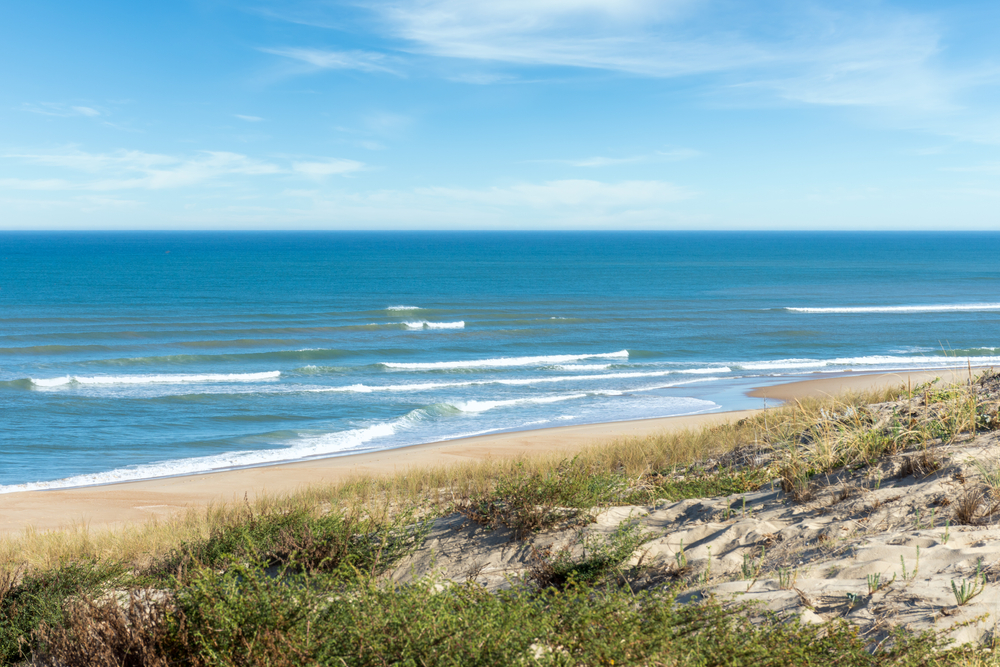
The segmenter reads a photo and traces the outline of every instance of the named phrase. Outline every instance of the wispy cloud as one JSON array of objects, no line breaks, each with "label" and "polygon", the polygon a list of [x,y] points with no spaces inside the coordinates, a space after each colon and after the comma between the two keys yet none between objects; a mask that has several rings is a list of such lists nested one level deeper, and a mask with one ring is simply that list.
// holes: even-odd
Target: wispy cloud
[{"label": "wispy cloud", "polygon": [[[303,0],[290,3],[297,10],[283,19],[350,34],[352,45],[361,41],[370,46],[361,50],[301,48],[265,49],[310,67],[396,73],[418,71],[453,81],[483,85],[551,81],[554,68],[615,73],[631,77],[680,78],[713,106],[818,106],[868,110],[870,120],[899,129],[914,130],[982,143],[1000,143],[999,110],[991,92],[1000,81],[1000,65],[986,57],[976,60],[975,51],[962,51],[961,26],[944,11],[929,11],[919,6],[857,0],[794,2],[771,0],[739,5],[699,0],[494,0],[485,3],[462,0],[375,0],[362,4],[334,0],[336,12],[327,1]],[[580,166],[609,166],[624,157]],[[272,16],[287,14],[287,3]]]},{"label": "wispy cloud", "polygon": [[286,166],[236,153],[221,151],[202,151],[192,156],[174,156],[131,150],[122,150],[111,153],[90,153],[74,149],[61,152],[43,153],[17,153],[0,156],[4,158],[17,160],[33,165],[82,172],[93,176],[86,180],[72,180],[64,178],[16,179],[1,179],[0,186],[11,189],[32,190],[72,190],[106,191],[136,189],[157,190],[187,187],[222,181],[227,176],[259,176],[289,174],[312,178],[353,172],[365,168],[363,163],[351,160],[332,158],[317,160],[294,160]]},{"label": "wispy cloud", "polygon": [[411,125],[414,120],[411,116],[397,113],[382,111],[378,111],[367,114],[362,120],[365,127],[371,132],[382,135],[393,134],[403,130]]},{"label": "wispy cloud", "polygon": [[321,161],[311,161],[293,162],[292,167],[294,172],[313,178],[322,177],[332,175],[341,175],[359,171],[365,168],[364,164],[357,161],[346,159],[329,159]]},{"label": "wispy cloud", "polygon": [[21,106],[26,111],[42,115],[57,117],[71,117],[75,116],[96,117],[107,114],[90,106],[76,105],[64,103],[40,102],[38,103],[26,103]]},{"label": "wispy cloud", "polygon": [[587,207],[601,209],[641,208],[672,203],[693,197],[694,193],[688,188],[664,181],[628,181],[613,183],[581,179],[566,179],[537,184],[527,183],[483,189],[472,189],[437,187],[416,189],[417,194],[501,207],[557,208],[570,207]]},{"label": "wispy cloud", "polygon": [[42,191],[74,189],[74,183],[61,179],[32,179],[10,178],[2,178],[0,181],[0,188],[16,190],[38,190]]},{"label": "wispy cloud", "polygon": [[966,173],[979,173],[995,175],[1000,175],[1000,162],[992,162],[972,166],[960,167],[951,167],[943,168],[943,171]]},{"label": "wispy cloud", "polygon": [[249,115],[234,114],[234,118],[235,117],[244,121],[249,122],[260,122],[264,120],[262,117]]},{"label": "wispy cloud", "polygon": [[591,168],[596,167],[617,166],[617,165],[634,163],[646,161],[647,156],[633,156],[623,158],[601,157],[594,157],[578,160],[559,160],[557,161],[577,167],[586,167]]},{"label": "wispy cloud", "polygon": [[[797,3],[767,0],[734,13],[723,4],[681,0],[495,0],[486,3],[461,0],[375,0],[364,5],[374,14],[379,37],[396,40],[381,51],[327,51],[316,49],[270,49],[266,51],[323,68],[353,69],[372,72],[399,72],[406,54],[519,67],[561,67],[604,70],[646,77],[682,77],[712,75],[714,89],[814,105],[889,107],[937,111],[955,108],[961,91],[986,84],[993,75],[975,68],[949,69],[941,58],[944,29],[935,15],[854,0],[837,4]],[[445,77],[472,83],[492,84],[510,77],[509,72],[468,72],[445,73]]]},{"label": "wispy cloud", "polygon": [[815,23],[802,25],[795,41],[777,47],[784,51],[782,62],[771,71],[754,72],[742,86],[768,91],[790,101],[819,105],[894,108],[937,112],[955,110],[960,92],[976,85],[980,74],[969,71],[952,71],[945,68],[939,57],[942,52],[940,27],[932,20],[914,15],[887,12],[880,15],[828,14]]},{"label": "wispy cloud", "polygon": [[595,0],[555,0],[532,2],[517,0],[498,0],[487,3],[470,3],[459,0],[412,0],[373,5],[392,34],[408,43],[411,50],[442,57],[501,62],[520,65],[576,67],[611,70],[649,76],[674,76],[723,70],[771,60],[774,56],[750,41],[731,34],[724,40],[705,35],[691,36],[688,30],[666,35],[661,28],[680,20],[694,3],[684,0],[662,2]]},{"label": "wispy cloud", "polygon": [[474,227],[478,229],[589,229],[614,227],[618,229],[654,229],[669,225],[697,228],[705,217],[682,212],[683,201],[698,195],[690,189],[665,181],[633,181],[609,182],[588,179],[517,183],[506,186],[478,188],[434,187],[353,192],[324,189],[287,189],[281,194],[289,200],[280,212],[271,212],[269,220],[273,221],[277,215],[304,227],[323,225],[330,220],[346,220],[353,228],[380,229],[420,228],[425,229],[450,229]]},{"label": "wispy cloud", "polygon": [[393,65],[395,59],[383,53],[368,51],[337,51],[312,48],[262,48],[261,51],[293,60],[310,66],[316,69],[349,70],[357,70],[370,73],[385,73],[397,75],[402,75]]},{"label": "wispy cloud", "polygon": [[925,156],[933,156],[945,154],[951,149],[951,146],[930,146],[927,147],[904,150],[903,153],[908,155]]},{"label": "wispy cloud", "polygon": [[663,151],[656,151],[652,153],[623,157],[617,157],[597,156],[579,159],[552,159],[532,160],[531,162],[553,163],[570,165],[575,167],[590,168],[608,167],[628,164],[643,163],[659,161],[678,161],[692,158],[702,155],[700,151],[689,149],[674,149]]}]

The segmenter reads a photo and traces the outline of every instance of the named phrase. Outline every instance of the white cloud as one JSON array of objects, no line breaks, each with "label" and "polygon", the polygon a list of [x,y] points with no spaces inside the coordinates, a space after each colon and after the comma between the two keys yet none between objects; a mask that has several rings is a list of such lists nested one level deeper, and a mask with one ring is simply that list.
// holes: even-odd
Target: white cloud
[{"label": "white cloud", "polygon": [[494,187],[481,190],[443,187],[423,188],[416,190],[418,194],[491,206],[540,208],[583,207],[599,209],[629,209],[670,204],[692,197],[694,193],[687,188],[663,181],[628,181],[612,183],[581,179],[568,179],[545,182],[540,184],[523,183],[505,187]]},{"label": "white cloud", "polygon": [[71,189],[75,186],[70,182],[62,179],[31,179],[9,178],[4,178],[0,180],[0,188],[4,189],[21,190],[60,190]]},{"label": "white cloud", "polygon": [[[488,3],[459,0],[396,0],[370,3],[385,33],[400,40],[401,50],[446,58],[521,66],[555,66],[606,70],[650,77],[672,77],[711,74],[721,78],[713,83],[734,92],[756,91],[760,95],[813,105],[862,106],[931,111],[954,108],[960,92],[993,80],[989,72],[947,69],[941,64],[943,27],[933,15],[851,0],[827,7],[817,3],[790,3],[767,0],[735,11],[728,5],[690,0],[494,0]],[[487,84],[496,82],[500,73],[458,73],[450,78]]]},{"label": "white cloud", "polygon": [[[871,120],[897,128],[926,132],[982,143],[1000,143],[996,110],[991,91],[1000,81],[1000,66],[987,60],[975,62],[980,46],[964,47],[961,22],[947,12],[870,0],[819,0],[800,3],[777,0],[733,4],[703,0],[493,0],[487,3],[464,0],[372,0],[362,4],[338,5],[350,15],[352,24],[319,20],[328,3],[309,2],[308,24],[364,33],[354,22],[367,12],[383,50],[344,51],[309,48],[268,50],[314,67],[398,72],[415,68],[414,58],[420,58],[420,72],[432,72],[448,80],[487,85],[516,81],[550,81],[553,73],[536,69],[556,67],[605,71],[650,78],[688,77],[713,104],[767,106],[792,104],[867,109]],[[592,166],[612,165],[596,158]]]},{"label": "white cloud", "polygon": [[365,165],[357,161],[346,159],[329,159],[322,161],[312,161],[294,162],[292,167],[295,172],[312,178],[334,175],[346,174],[364,169]]},{"label": "white cloud", "polygon": [[222,181],[227,177],[294,174],[312,177],[348,173],[362,169],[364,164],[356,161],[333,158],[310,161],[296,161],[287,166],[226,151],[203,151],[193,156],[176,156],[124,150],[101,154],[89,153],[75,149],[61,152],[8,154],[3,158],[14,159],[38,166],[71,170],[97,176],[85,181],[47,178],[35,179],[1,179],[0,186],[14,189],[59,190],[71,189],[97,191],[137,189],[157,190],[187,187]]},{"label": "white cloud", "polygon": [[264,120],[262,117],[248,115],[234,114],[234,117],[249,122],[260,122]]},{"label": "white cloud", "polygon": [[654,28],[680,18],[693,2],[678,0],[670,2],[595,0],[563,0],[531,2],[519,0],[498,0],[486,3],[473,3],[460,0],[411,0],[397,3],[375,5],[394,35],[409,42],[420,52],[443,57],[503,62],[524,65],[549,65],[605,69],[652,76],[672,76],[722,70],[770,60],[772,55],[748,41],[730,34],[725,41],[679,34],[670,36]]},{"label": "white cloud", "polygon": [[406,115],[395,113],[381,111],[370,113],[363,118],[363,123],[369,131],[379,134],[393,134],[406,128],[412,124],[413,119]]},{"label": "white cloud", "polygon": [[72,105],[63,103],[42,102],[38,103],[25,103],[21,108],[32,113],[56,117],[72,117],[76,116],[95,117],[104,115],[101,111],[90,106]]},{"label": "white cloud", "polygon": [[335,51],[310,48],[262,48],[261,51],[298,61],[320,69],[339,69],[356,70],[372,73],[381,73],[400,74],[397,70],[390,66],[393,59],[382,53],[366,51]]},{"label": "white cloud", "polygon": [[210,212],[197,212],[198,218],[218,224],[220,220],[251,227],[261,225],[273,227],[278,219],[291,228],[396,229],[659,229],[675,227],[688,228],[699,226],[705,217],[682,212],[679,203],[697,194],[684,187],[661,181],[628,181],[613,183],[591,180],[562,180],[537,183],[519,183],[504,187],[471,188],[443,187],[365,191],[344,191],[328,188],[306,189],[289,188],[280,193],[284,200],[265,211],[236,210],[231,207]]},{"label": "white cloud", "polygon": [[137,151],[120,150],[113,153],[96,154],[73,149],[62,152],[23,154],[7,154],[2,157],[20,159],[36,165],[59,167],[94,173],[112,170],[133,171],[149,170],[179,162],[177,158],[168,156]]},{"label": "white cloud", "polygon": [[980,173],[1000,175],[1000,162],[993,162],[973,166],[961,167],[955,167],[943,168],[943,171],[973,173]]},{"label": "white cloud", "polygon": [[36,165],[66,168],[106,176],[101,179],[75,185],[79,189],[94,190],[149,189],[153,190],[194,185],[232,174],[255,175],[280,173],[281,169],[275,165],[234,153],[215,151],[205,151],[194,157],[182,158],[139,151],[119,151],[109,154],[92,154],[76,150],[63,153],[41,154],[18,154],[4,156],[21,159]]},{"label": "white cloud", "polygon": [[631,156],[633,157],[622,158],[600,157],[594,157],[578,160],[571,160],[563,161],[572,166],[581,167],[601,167],[640,162],[647,160],[647,156]]},{"label": "white cloud", "polygon": [[701,156],[703,152],[693,149],[680,148],[656,152],[655,156],[660,159],[670,161],[677,161],[684,160]]},{"label": "white cloud", "polygon": [[535,160],[531,162],[543,162],[565,164],[576,167],[589,168],[594,168],[660,161],[678,161],[692,158],[702,155],[700,151],[689,149],[674,149],[663,151],[658,151],[648,154],[620,157],[597,156],[580,159],[563,159]]},{"label": "white cloud", "polygon": [[[904,14],[879,17],[859,18],[837,17],[838,25],[832,36],[814,26],[806,29],[788,55],[799,54],[796,61],[783,63],[773,72],[756,77],[744,85],[770,90],[786,100],[818,105],[853,106],[917,109],[924,111],[948,111],[956,108],[956,100],[961,91],[975,84],[976,74],[946,71],[936,63],[942,51],[940,31],[933,22]],[[812,41],[811,48],[802,42]]]}]

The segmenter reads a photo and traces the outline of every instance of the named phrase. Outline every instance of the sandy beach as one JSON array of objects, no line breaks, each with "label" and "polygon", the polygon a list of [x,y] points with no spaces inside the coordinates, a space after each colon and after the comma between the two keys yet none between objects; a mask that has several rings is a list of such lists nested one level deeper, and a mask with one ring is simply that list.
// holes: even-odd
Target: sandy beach
[{"label": "sandy beach", "polygon": [[[376,475],[397,473],[415,467],[436,467],[464,460],[509,457],[543,451],[571,454],[595,442],[649,434],[666,430],[694,428],[740,419],[757,411],[733,411],[654,419],[571,426],[493,434],[368,453],[260,467],[88,487],[16,493],[0,495],[0,536],[25,530],[48,531],[80,526],[98,529],[166,516],[185,508],[225,502],[265,494],[281,494],[312,485],[336,483],[358,475]],[[783,401],[910,383],[915,385],[940,376],[945,381],[964,381],[969,369],[872,374],[852,374],[799,381],[755,389],[750,396]]]}]

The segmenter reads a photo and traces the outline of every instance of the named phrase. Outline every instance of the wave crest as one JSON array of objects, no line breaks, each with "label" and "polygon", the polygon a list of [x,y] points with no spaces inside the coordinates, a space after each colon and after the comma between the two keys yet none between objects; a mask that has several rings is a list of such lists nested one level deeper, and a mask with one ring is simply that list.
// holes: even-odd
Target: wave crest
[{"label": "wave crest", "polygon": [[73,384],[82,385],[109,385],[168,384],[194,384],[212,382],[253,382],[277,379],[281,374],[280,370],[256,373],[218,374],[170,374],[148,375],[104,376],[68,376],[41,379],[31,378],[31,383],[38,387],[50,388]]},{"label": "wave crest", "polygon": [[1000,356],[904,356],[875,355],[871,356],[825,359],[794,358],[764,361],[744,362],[733,365],[738,370],[754,370],[769,371],[836,367],[840,370],[847,370],[851,367],[863,367],[873,369],[884,369],[921,367],[936,368],[963,367],[967,364],[978,365],[1000,363]]},{"label": "wave crest", "polygon": [[406,328],[410,330],[437,329],[462,329],[466,326],[464,321],[450,322],[431,322],[424,320],[419,321],[407,322],[403,323]]},{"label": "wave crest", "polygon": [[458,410],[468,413],[482,413],[497,408],[517,405],[540,404],[547,404],[588,397],[587,393],[574,393],[552,396],[499,400],[472,400],[450,403]]},{"label": "wave crest", "polygon": [[827,314],[840,313],[844,314],[857,313],[916,313],[976,311],[993,311],[1000,310],[1000,303],[978,303],[974,304],[941,304],[898,306],[833,307],[785,307],[784,311],[817,314]]},{"label": "wave crest", "polygon": [[606,358],[628,358],[629,353],[626,349],[617,352],[574,355],[559,355],[520,357],[509,357],[462,361],[435,362],[419,363],[397,363],[385,362],[381,365],[387,368],[401,370],[431,370],[456,369],[494,368],[557,364],[587,359]]}]

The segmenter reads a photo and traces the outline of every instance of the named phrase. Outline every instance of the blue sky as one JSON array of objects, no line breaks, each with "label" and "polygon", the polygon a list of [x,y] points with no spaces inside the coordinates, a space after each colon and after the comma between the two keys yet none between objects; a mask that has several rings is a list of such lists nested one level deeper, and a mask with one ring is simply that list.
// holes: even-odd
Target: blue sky
[{"label": "blue sky", "polygon": [[157,3],[35,0],[4,5],[0,38],[0,229],[998,229],[1000,215],[1000,2],[943,2],[639,0],[371,0],[367,2],[182,0]]}]

